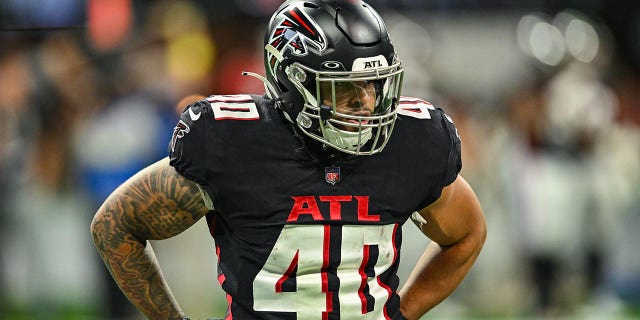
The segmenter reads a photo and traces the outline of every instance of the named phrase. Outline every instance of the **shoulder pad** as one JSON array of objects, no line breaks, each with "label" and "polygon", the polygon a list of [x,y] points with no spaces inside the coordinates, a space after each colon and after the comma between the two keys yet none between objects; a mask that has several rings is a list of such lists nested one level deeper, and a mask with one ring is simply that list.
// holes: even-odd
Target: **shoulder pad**
[{"label": "shoulder pad", "polygon": [[401,96],[397,111],[399,115],[407,116],[419,119],[431,119],[431,115],[429,110],[435,111],[435,107],[430,103],[424,100],[418,98],[406,97],[402,97]]},{"label": "shoulder pad", "polygon": [[215,120],[258,120],[260,117],[256,103],[250,95],[213,95],[206,98],[206,101],[211,105]]}]

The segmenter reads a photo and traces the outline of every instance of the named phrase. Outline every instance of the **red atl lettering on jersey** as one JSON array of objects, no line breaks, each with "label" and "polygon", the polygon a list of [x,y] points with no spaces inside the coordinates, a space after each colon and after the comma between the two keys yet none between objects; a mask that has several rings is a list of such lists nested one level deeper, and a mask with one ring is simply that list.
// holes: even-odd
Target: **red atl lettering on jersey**
[{"label": "red atl lettering on jersey", "polygon": [[298,197],[292,197],[295,201],[292,209],[290,213],[288,218],[288,222],[297,221],[300,215],[304,214],[308,214],[312,216],[313,220],[323,220],[322,214],[321,214],[316,201],[313,196],[302,196]]},{"label": "red atl lettering on jersey", "polygon": [[343,196],[320,196],[316,198],[321,202],[329,202],[329,215],[323,215],[319,208],[318,203],[315,196],[292,196],[294,203],[288,218],[287,222],[294,222],[298,220],[301,215],[310,215],[314,221],[322,221],[327,219],[326,216],[330,220],[342,220],[342,203],[357,201],[357,217],[358,221],[375,222],[380,221],[380,215],[369,213],[369,196]]},{"label": "red atl lettering on jersey", "polygon": [[329,202],[330,208],[329,214],[330,220],[342,220],[341,206],[341,202],[348,202],[352,201],[352,196],[319,196],[319,200],[323,202]]}]

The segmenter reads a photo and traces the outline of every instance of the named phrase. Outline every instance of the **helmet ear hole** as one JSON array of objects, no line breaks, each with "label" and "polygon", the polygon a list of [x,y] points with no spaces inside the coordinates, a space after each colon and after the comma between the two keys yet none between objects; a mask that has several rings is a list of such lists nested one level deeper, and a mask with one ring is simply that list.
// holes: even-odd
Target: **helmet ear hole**
[{"label": "helmet ear hole", "polygon": [[307,79],[307,73],[303,70],[300,68],[293,66],[292,69],[292,75],[295,80],[303,84],[305,84],[305,82]]}]

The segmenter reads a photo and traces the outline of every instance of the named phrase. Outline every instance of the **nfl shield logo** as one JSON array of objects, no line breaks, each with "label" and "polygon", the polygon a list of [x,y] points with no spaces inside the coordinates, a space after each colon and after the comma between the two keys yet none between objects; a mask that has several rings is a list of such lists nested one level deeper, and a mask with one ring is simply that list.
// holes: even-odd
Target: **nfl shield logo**
[{"label": "nfl shield logo", "polygon": [[334,185],[341,180],[340,173],[340,167],[325,167],[325,181],[330,184]]}]

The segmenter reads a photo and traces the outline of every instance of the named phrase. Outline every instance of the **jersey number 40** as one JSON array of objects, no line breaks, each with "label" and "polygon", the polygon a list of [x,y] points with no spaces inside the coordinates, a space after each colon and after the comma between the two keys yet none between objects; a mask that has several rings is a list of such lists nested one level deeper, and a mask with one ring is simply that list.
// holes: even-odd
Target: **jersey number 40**
[{"label": "jersey number 40", "polygon": [[[338,308],[341,315],[353,319],[383,319],[387,316],[384,307],[393,290],[380,280],[379,276],[394,263],[397,253],[394,241],[397,224],[388,225],[347,225],[341,227],[340,265],[334,271],[329,271],[330,243],[330,226],[318,225],[285,225],[265,264],[253,281],[254,309],[260,311],[297,312],[297,319],[326,319],[328,313]],[[329,272],[334,273],[339,280],[339,306],[334,306],[332,292],[328,290]],[[294,289],[284,290],[284,284],[295,277]],[[377,251],[377,259],[370,253]]]}]

